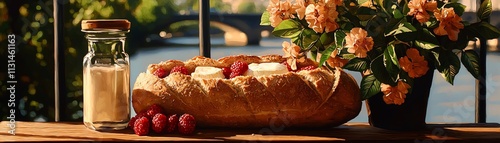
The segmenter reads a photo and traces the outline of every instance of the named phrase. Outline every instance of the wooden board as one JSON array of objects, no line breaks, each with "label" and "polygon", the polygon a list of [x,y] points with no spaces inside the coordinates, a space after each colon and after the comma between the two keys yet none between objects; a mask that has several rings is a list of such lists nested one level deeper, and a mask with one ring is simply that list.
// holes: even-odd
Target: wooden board
[{"label": "wooden board", "polygon": [[198,129],[195,135],[185,136],[177,134],[172,134],[145,136],[136,136],[131,129],[114,132],[100,132],[89,130],[81,123],[29,122],[16,122],[15,135],[9,134],[8,122],[3,120],[0,124],[0,142],[33,141],[41,142],[64,141],[130,141],[212,141],[252,141],[256,142],[265,141],[338,141],[361,142],[398,142],[402,141],[419,143],[430,142],[493,142],[500,143],[500,124],[435,124],[429,125],[429,129],[424,131],[405,132],[391,131],[371,127],[366,123],[348,123],[342,126],[330,129],[316,130],[302,130],[282,128],[269,128],[244,130],[224,129]]}]

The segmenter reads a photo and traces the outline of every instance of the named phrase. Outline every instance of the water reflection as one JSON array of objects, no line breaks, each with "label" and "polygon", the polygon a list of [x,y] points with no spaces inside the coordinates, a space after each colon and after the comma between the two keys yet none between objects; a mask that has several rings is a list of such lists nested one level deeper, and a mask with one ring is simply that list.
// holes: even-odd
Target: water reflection
[{"label": "water reflection", "polygon": [[[433,85],[431,91],[427,116],[427,122],[452,122],[457,123],[470,122],[474,122],[475,107],[475,79],[470,75],[466,69],[462,66],[459,73],[456,77],[454,87],[446,82],[436,70]],[[130,60],[131,62],[131,86],[133,86],[135,79],[140,72],[144,72],[149,64],[156,63],[170,59],[187,60],[198,55],[200,49],[196,46],[166,46],[161,48],[149,49],[140,49],[137,54],[133,55]],[[500,73],[495,71],[500,71],[500,65],[495,61],[500,61],[500,53],[490,52],[487,56],[487,122],[500,122],[500,97],[500,82]],[[226,46],[214,46],[212,49],[212,58],[216,59],[226,56],[240,54],[257,55],[282,54],[281,47],[282,39],[263,39],[259,46],[232,47]],[[350,122],[367,122],[367,114],[364,106],[361,113],[354,119]],[[175,42],[184,43],[197,43],[197,38],[183,38]],[[360,73],[347,71],[352,74],[359,83],[361,79]],[[224,40],[215,38],[212,41],[217,43]]]}]

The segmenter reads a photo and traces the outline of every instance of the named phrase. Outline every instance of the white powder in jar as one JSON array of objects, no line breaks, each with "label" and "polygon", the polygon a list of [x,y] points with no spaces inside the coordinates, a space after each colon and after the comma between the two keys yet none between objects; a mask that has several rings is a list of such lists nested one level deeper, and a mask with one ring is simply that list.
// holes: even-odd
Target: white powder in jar
[{"label": "white powder in jar", "polygon": [[84,109],[84,122],[93,124],[102,123],[117,123],[129,121],[130,108],[129,107],[130,95],[129,90],[129,71],[128,66],[124,65],[123,66],[117,65],[106,67],[102,66],[84,67],[83,73],[84,77],[84,84],[83,88],[84,98],[83,102],[84,104],[83,111]]}]

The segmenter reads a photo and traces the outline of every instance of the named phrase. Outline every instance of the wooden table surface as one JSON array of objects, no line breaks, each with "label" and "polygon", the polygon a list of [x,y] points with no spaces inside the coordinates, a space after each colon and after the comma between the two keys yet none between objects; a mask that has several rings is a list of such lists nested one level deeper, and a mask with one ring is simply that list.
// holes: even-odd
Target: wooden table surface
[{"label": "wooden table surface", "polygon": [[307,130],[271,128],[241,130],[227,129],[198,129],[195,135],[185,136],[177,134],[154,135],[148,136],[138,136],[134,134],[132,130],[128,129],[115,132],[99,132],[90,130],[84,127],[83,123],[47,122],[16,122],[15,131],[15,135],[9,134],[8,121],[2,121],[0,124],[0,142],[34,141],[41,142],[45,141],[49,142],[58,141],[74,141],[78,142],[83,141],[150,141],[232,141],[245,142],[249,141],[254,142],[281,141],[337,141],[360,142],[412,142],[417,143],[444,142],[491,142],[500,143],[500,124],[430,124],[428,130],[407,132],[391,131],[371,127],[366,123],[348,123],[342,126],[329,129],[317,130]]}]

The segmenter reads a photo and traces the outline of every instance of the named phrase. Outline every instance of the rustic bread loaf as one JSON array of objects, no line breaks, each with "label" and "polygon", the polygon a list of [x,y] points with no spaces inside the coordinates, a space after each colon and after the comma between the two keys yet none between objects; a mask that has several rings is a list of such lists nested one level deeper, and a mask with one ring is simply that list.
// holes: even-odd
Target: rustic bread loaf
[{"label": "rustic bread loaf", "polygon": [[[278,55],[256,56],[237,55],[214,60],[209,58],[195,57],[185,62],[171,60],[148,66],[148,72],[142,73],[137,77],[132,94],[132,103],[135,111],[139,112],[154,104],[162,106],[168,114],[179,114],[188,113],[194,115],[197,121],[197,126],[204,127],[255,128],[270,127],[330,127],[340,125],[354,118],[359,114],[361,107],[360,91],[355,80],[351,76],[340,69],[330,70],[323,68],[319,68],[312,70],[256,77],[252,76],[240,76],[230,79],[195,79],[188,75],[174,73],[164,78],[159,78],[151,73],[160,67],[169,70],[176,66],[183,65],[192,73],[197,66],[229,67],[233,62],[240,60],[249,63],[282,62],[287,60]],[[318,64],[307,58],[306,62],[300,63],[299,67]]]}]

